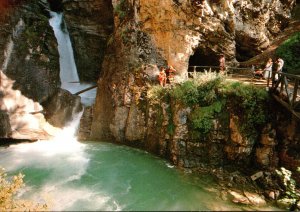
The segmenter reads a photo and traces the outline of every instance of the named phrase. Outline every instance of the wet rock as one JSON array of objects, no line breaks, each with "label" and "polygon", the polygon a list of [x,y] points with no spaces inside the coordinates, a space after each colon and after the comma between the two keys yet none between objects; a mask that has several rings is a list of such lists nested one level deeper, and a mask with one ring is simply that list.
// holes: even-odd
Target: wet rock
[{"label": "wet rock", "polygon": [[236,203],[245,204],[250,204],[250,200],[242,194],[238,192],[231,190],[230,189],[228,193],[230,194],[230,195],[232,202]]},{"label": "wet rock", "polygon": [[61,128],[67,125],[67,123],[71,122],[73,119],[74,115],[82,111],[83,109],[81,102],[80,96],[76,96],[71,94],[69,91],[63,90],[62,89],[58,92],[52,97],[47,101],[43,103],[44,110],[45,112],[45,116],[48,122],[57,127]]},{"label": "wet rock", "polygon": [[10,137],[11,133],[11,128],[9,119],[9,115],[3,111],[0,110],[0,138],[6,138]]},{"label": "wet rock", "polygon": [[94,0],[90,1],[82,0],[69,0],[67,1],[63,1],[64,16],[72,42],[73,49],[80,80],[87,82],[96,82],[102,70],[101,66],[105,53],[107,41],[113,30],[113,10],[111,1],[107,0]]},{"label": "wet rock", "polygon": [[11,28],[3,37],[4,45],[0,44],[0,48],[4,50],[0,55],[0,63],[4,73],[10,78],[15,80],[14,88],[19,90],[27,97],[41,103],[41,102],[45,101],[56,92],[59,86],[59,55],[58,55],[56,39],[53,31],[48,21],[49,15],[47,5],[39,0],[27,1],[29,2],[22,1],[22,5],[17,6],[11,12],[10,16],[4,23],[0,22],[0,28],[2,32],[8,24]]},{"label": "wet rock", "polygon": [[266,203],[266,202],[263,196],[260,195],[255,193],[245,191],[244,194],[249,200],[251,204],[259,206],[265,205]]}]

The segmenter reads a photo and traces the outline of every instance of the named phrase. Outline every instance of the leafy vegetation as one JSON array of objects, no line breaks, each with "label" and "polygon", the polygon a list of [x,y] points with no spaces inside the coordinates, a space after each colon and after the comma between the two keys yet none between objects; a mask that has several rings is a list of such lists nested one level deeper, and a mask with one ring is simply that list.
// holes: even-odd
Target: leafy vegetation
[{"label": "leafy vegetation", "polygon": [[126,16],[127,15],[126,10],[127,9],[126,0],[121,0],[119,4],[114,8],[114,12],[119,16],[120,20],[123,20]]},{"label": "leafy vegetation", "polygon": [[[192,79],[186,81],[179,84],[175,84],[172,88],[168,87],[164,88],[160,86],[152,86],[147,93],[147,97],[150,103],[155,104],[161,104],[161,102],[165,102],[170,106],[169,110],[172,112],[171,107],[172,107],[171,98],[177,104],[181,104],[192,109],[188,117],[189,122],[188,123],[190,134],[193,138],[205,137],[210,132],[213,127],[213,121],[218,118],[219,115],[226,105],[229,105],[233,112],[239,115],[240,127],[241,132],[247,137],[252,137],[258,135],[257,131],[266,123],[267,119],[266,111],[268,96],[267,92],[264,89],[242,83],[228,82],[224,81],[222,76],[216,74],[211,72],[199,73]],[[168,132],[173,133],[176,126],[172,122],[172,113],[169,114]]]},{"label": "leafy vegetation", "polygon": [[[294,211],[296,209],[292,207],[297,207],[297,205],[300,200],[300,193],[296,186],[296,182],[292,177],[292,172],[288,170],[283,167],[281,167],[280,170],[276,170],[277,175],[279,176],[284,190],[284,194],[282,199],[286,198],[291,200],[291,206],[290,210]],[[300,167],[298,167],[297,171],[300,172]]]},{"label": "leafy vegetation", "polygon": [[232,99],[231,103],[235,105],[231,106],[242,115],[240,122],[240,126],[242,133],[248,137],[252,137],[257,135],[257,129],[259,129],[266,123],[267,119],[266,110],[267,112],[267,106],[266,102],[268,101],[268,95],[265,90],[255,86],[236,82],[237,83],[229,83],[225,84],[222,91],[224,95],[231,99]]},{"label": "leafy vegetation", "polygon": [[23,181],[24,175],[20,174],[14,176],[10,179],[6,179],[8,178],[6,173],[4,169],[2,167],[0,170],[0,210],[3,211],[43,211],[47,210],[47,205],[45,204],[37,204],[30,201],[20,200],[17,199],[16,196],[20,189],[24,187],[25,185]]},{"label": "leafy vegetation", "polygon": [[216,115],[221,112],[225,102],[224,100],[222,101],[217,101],[210,105],[211,106],[202,107],[198,107],[194,110],[192,112],[190,116],[191,122],[192,122],[192,126],[194,131],[196,130],[200,132],[200,134],[204,135],[206,134],[212,129],[213,125],[213,120],[215,116]]},{"label": "leafy vegetation", "polygon": [[300,62],[299,58],[300,52],[300,32],[297,32],[287,40],[280,46],[276,49],[276,55],[280,57],[285,61],[284,68],[285,69],[286,69],[288,73],[295,74],[300,74]]}]

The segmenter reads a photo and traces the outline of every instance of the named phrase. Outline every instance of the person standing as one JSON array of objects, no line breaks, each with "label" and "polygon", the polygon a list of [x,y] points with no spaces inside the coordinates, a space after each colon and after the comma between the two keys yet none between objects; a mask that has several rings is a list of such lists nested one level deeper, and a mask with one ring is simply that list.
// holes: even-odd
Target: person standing
[{"label": "person standing", "polygon": [[279,73],[281,73],[284,65],[284,60],[283,59],[278,57],[276,61],[276,69],[275,80],[277,81],[279,77],[278,74]]},{"label": "person standing", "polygon": [[223,74],[225,70],[225,58],[224,54],[221,54],[219,60],[220,73],[222,73]]},{"label": "person standing", "polygon": [[173,80],[174,76],[174,72],[176,72],[176,68],[175,70],[172,65],[168,65],[167,69],[165,70],[167,79],[167,83],[170,84]]},{"label": "person standing", "polygon": [[264,71],[264,78],[267,79],[271,78],[272,74],[272,69],[273,63],[272,58],[269,58],[265,66]]},{"label": "person standing", "polygon": [[158,77],[158,79],[160,83],[160,84],[163,88],[166,84],[167,77],[166,76],[165,70],[162,66],[160,69],[160,71]]},{"label": "person standing", "polygon": [[277,67],[276,72],[282,72],[282,69],[284,65],[284,60],[281,58],[277,58],[276,64],[277,62]]}]

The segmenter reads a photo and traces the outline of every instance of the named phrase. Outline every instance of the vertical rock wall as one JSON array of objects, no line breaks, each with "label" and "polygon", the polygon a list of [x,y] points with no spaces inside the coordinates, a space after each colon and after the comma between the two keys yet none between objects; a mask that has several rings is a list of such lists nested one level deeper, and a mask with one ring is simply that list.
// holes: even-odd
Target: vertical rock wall
[{"label": "vertical rock wall", "polygon": [[83,0],[63,1],[63,5],[65,17],[64,17],[67,24],[72,42],[78,73],[81,81],[88,82],[96,82],[99,77],[102,67],[101,67],[105,52],[107,40],[113,29],[113,17],[112,4],[110,0],[91,0],[89,1]]},{"label": "vertical rock wall", "polygon": [[[186,77],[190,57],[196,49],[200,49],[203,55],[198,58],[199,62],[208,57],[218,61],[218,53],[224,53],[228,61],[235,62],[242,55],[248,57],[238,49],[245,49],[248,55],[254,55],[266,48],[270,40],[283,29],[288,23],[295,1],[281,1],[277,0],[256,2],[248,0],[243,2],[226,0],[214,1],[204,1],[203,5],[197,5],[195,1],[179,0],[181,1],[169,0],[162,1],[154,0],[112,0],[114,11],[114,33],[108,42],[108,46],[102,67],[103,71],[98,82],[99,88],[95,105],[94,116],[92,127],[92,138],[97,139],[111,139],[119,141],[127,140],[128,130],[127,126],[139,119],[139,126],[144,126],[144,111],[134,108],[144,97],[148,84],[157,83],[158,67],[170,64],[177,70],[175,78],[178,82]],[[143,140],[142,134],[139,139]]]}]

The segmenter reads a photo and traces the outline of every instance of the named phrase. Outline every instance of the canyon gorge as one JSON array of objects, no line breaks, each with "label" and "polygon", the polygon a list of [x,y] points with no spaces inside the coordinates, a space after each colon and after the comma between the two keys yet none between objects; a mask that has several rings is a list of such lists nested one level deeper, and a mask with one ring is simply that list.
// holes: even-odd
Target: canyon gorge
[{"label": "canyon gorge", "polygon": [[[255,184],[252,189],[262,188],[261,196],[274,200],[278,197],[279,186],[274,182],[275,175],[274,170],[284,166],[293,172],[293,176],[300,184],[300,174],[296,171],[300,164],[300,121],[266,94],[262,94],[255,87],[245,98],[236,93],[226,93],[218,77],[211,73],[213,85],[204,89],[208,97],[200,95],[195,103],[191,104],[180,100],[171,92],[188,79],[189,66],[219,66],[219,55],[224,53],[228,66],[238,67],[242,64],[250,66],[251,58],[258,57],[269,49],[273,41],[291,28],[299,31],[300,21],[293,13],[300,2],[293,0],[242,0],[207,0],[203,1],[183,0],[15,0],[0,4],[0,50],[1,79],[0,96],[0,138],[10,141],[15,139],[42,140],[50,138],[71,120],[73,115],[84,109],[78,136],[80,140],[106,141],[142,149],[166,159],[179,168],[191,170],[197,173],[208,172],[216,176],[225,187],[230,183],[242,185]],[[49,23],[51,16],[50,11],[62,13],[63,20],[60,26],[69,33],[74,53],[74,57],[80,82],[97,84],[97,94],[94,105],[86,106],[80,103],[80,97],[61,87],[58,45],[54,32]],[[153,94],[158,83],[157,77],[160,67],[172,66],[176,69],[174,83],[158,94]],[[203,128],[193,128],[194,118],[201,109],[207,109],[209,115]],[[259,172],[263,173],[260,178],[252,182],[250,176]],[[256,103],[256,110],[247,105],[246,99]],[[251,120],[262,116],[265,118],[261,122]],[[254,61],[261,65],[265,63],[264,59]],[[261,204],[254,201],[246,204]]]}]

